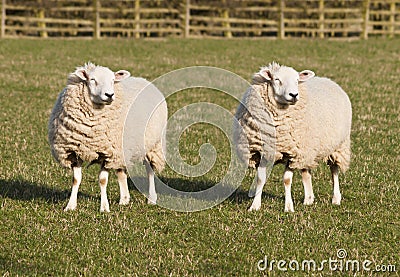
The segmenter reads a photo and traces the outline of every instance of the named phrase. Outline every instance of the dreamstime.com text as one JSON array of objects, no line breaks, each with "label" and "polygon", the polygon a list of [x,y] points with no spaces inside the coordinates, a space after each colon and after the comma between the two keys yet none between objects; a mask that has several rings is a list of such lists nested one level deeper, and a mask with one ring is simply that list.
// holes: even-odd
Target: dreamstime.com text
[{"label": "dreamstime.com text", "polygon": [[257,268],[261,271],[303,271],[307,272],[324,271],[328,270],[332,272],[338,271],[343,272],[362,272],[360,271],[369,272],[396,272],[396,264],[382,264],[378,265],[367,259],[363,260],[348,259],[346,249],[338,249],[335,258],[330,257],[330,258],[320,261],[316,261],[312,259],[299,261],[295,259],[290,260],[280,259],[282,260],[273,259],[269,260],[267,256],[257,262]]}]

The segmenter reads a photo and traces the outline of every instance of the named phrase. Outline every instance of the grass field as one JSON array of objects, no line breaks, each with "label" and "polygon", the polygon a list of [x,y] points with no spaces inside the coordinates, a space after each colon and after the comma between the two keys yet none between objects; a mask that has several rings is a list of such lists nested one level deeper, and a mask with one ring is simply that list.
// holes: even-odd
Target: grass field
[{"label": "grass field", "polygon": [[[381,276],[398,275],[400,271],[400,194],[399,190],[400,132],[400,40],[373,39],[354,42],[309,40],[170,40],[160,41],[110,40],[99,41],[73,40],[0,40],[0,276],[55,276],[64,275],[104,276],[109,275],[144,276],[237,276],[278,275],[282,273],[274,263],[272,271],[260,271],[256,266],[261,259],[284,260],[280,265],[291,271],[296,262],[314,260],[319,268],[324,260],[337,260],[344,265],[347,260],[370,261],[370,271],[357,272],[338,267],[334,272],[326,263],[323,271],[295,271],[299,275],[310,273],[317,275],[368,275],[379,269],[393,272],[380,272]],[[108,215],[99,213],[100,192],[97,182],[97,166],[85,169],[78,199],[78,209],[73,212],[62,212],[69,198],[71,175],[52,159],[47,141],[47,120],[57,95],[66,83],[67,74],[88,60],[115,69],[127,69],[134,75],[152,80],[172,70],[188,66],[208,65],[227,69],[250,81],[251,75],[261,66],[275,60],[300,70],[311,69],[318,75],[332,78],[348,92],[353,106],[352,163],[348,172],[341,176],[342,206],[331,206],[331,189],[329,169],[323,164],[313,172],[315,203],[311,206],[302,206],[303,190],[299,173],[294,175],[293,192],[296,213],[284,213],[284,190],[281,180],[283,166],[275,167],[265,186],[262,209],[257,212],[246,212],[252,201],[247,195],[254,172],[249,172],[242,185],[233,196],[214,208],[195,213],[183,213],[147,205],[145,197],[131,187],[131,204],[123,207],[118,206],[119,194],[116,178],[112,176],[108,189],[111,211]],[[183,135],[182,156],[189,162],[198,162],[198,147],[208,141],[218,147],[217,168],[205,176],[194,179],[183,178],[168,169],[160,176],[184,189],[186,185],[192,189],[210,186],[218,181],[227,155],[226,140],[215,130],[206,126],[194,126]],[[237,103],[221,94],[200,90],[176,95],[167,101],[171,112],[191,103],[200,101],[217,103],[234,112]],[[339,249],[346,249],[347,255],[343,260],[336,257]]]}]

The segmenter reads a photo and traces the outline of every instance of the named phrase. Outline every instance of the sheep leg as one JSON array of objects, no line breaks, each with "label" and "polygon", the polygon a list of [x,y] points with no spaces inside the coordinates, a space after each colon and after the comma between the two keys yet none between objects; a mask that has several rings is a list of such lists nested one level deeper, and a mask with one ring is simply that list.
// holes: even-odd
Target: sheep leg
[{"label": "sheep leg", "polygon": [[330,164],[331,173],[332,177],[333,187],[333,191],[332,204],[339,205],[340,205],[341,199],[341,194],[339,186],[339,177],[338,179],[339,171],[339,166],[336,164]]},{"label": "sheep leg", "polygon": [[124,169],[118,169],[116,172],[117,177],[120,189],[120,199],[119,204],[121,205],[125,205],[129,204],[130,198],[127,180],[127,175]]},{"label": "sheep leg", "polygon": [[302,169],[301,173],[302,177],[302,180],[304,188],[304,205],[309,205],[313,204],[314,200],[314,195],[312,185],[311,173],[309,169]]},{"label": "sheep leg", "polygon": [[81,165],[77,165],[72,167],[73,173],[73,178],[71,195],[68,203],[64,210],[64,211],[75,210],[77,206],[77,196],[79,188],[82,178],[82,170]]},{"label": "sheep leg", "polygon": [[292,182],[293,172],[289,167],[286,167],[283,177],[283,181],[285,190],[285,212],[294,212],[294,207],[292,198],[291,193],[291,186]]},{"label": "sheep leg", "polygon": [[262,159],[258,168],[257,169],[257,183],[255,195],[254,199],[250,208],[249,207],[249,211],[256,211],[260,209],[261,205],[262,192],[266,181],[266,160]]},{"label": "sheep leg", "polygon": [[148,179],[149,183],[149,189],[148,204],[151,204],[155,205],[157,200],[157,196],[155,188],[155,182],[154,178],[155,178],[154,172],[150,164],[146,159],[144,162],[146,169]]},{"label": "sheep leg", "polygon": [[100,212],[110,212],[108,199],[107,196],[107,187],[109,172],[105,168],[101,168],[99,175],[99,180],[101,197]]}]

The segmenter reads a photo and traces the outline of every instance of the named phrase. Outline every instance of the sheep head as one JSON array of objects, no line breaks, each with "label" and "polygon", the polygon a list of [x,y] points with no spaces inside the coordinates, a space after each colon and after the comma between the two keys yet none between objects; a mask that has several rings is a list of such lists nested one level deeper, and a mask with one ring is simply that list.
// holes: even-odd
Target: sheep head
[{"label": "sheep head", "polygon": [[125,79],[130,76],[129,72],[125,70],[120,70],[115,73],[108,68],[101,66],[97,66],[89,62],[82,67],[78,67],[74,73],[79,78],[86,83],[90,97],[91,101],[96,104],[99,105],[111,104],[115,98],[114,91],[114,83],[119,82]]},{"label": "sheep head", "polygon": [[258,74],[264,78],[271,86],[273,90],[274,98],[279,104],[286,105],[290,105],[294,104],[298,101],[300,97],[298,87],[299,82],[304,82],[315,76],[314,72],[309,70],[304,70],[299,73],[295,69],[286,66],[282,66],[275,62],[273,62],[265,67],[261,68]]}]

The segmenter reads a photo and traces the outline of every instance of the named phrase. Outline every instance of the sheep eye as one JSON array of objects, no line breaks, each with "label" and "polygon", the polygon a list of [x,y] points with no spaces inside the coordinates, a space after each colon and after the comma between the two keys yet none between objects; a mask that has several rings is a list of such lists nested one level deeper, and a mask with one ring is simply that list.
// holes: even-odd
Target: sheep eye
[{"label": "sheep eye", "polygon": [[93,82],[96,86],[97,85],[97,81],[93,78],[89,80],[91,81],[89,82]]},{"label": "sheep eye", "polygon": [[282,85],[282,83],[280,79],[275,79],[275,82],[280,85]]}]

